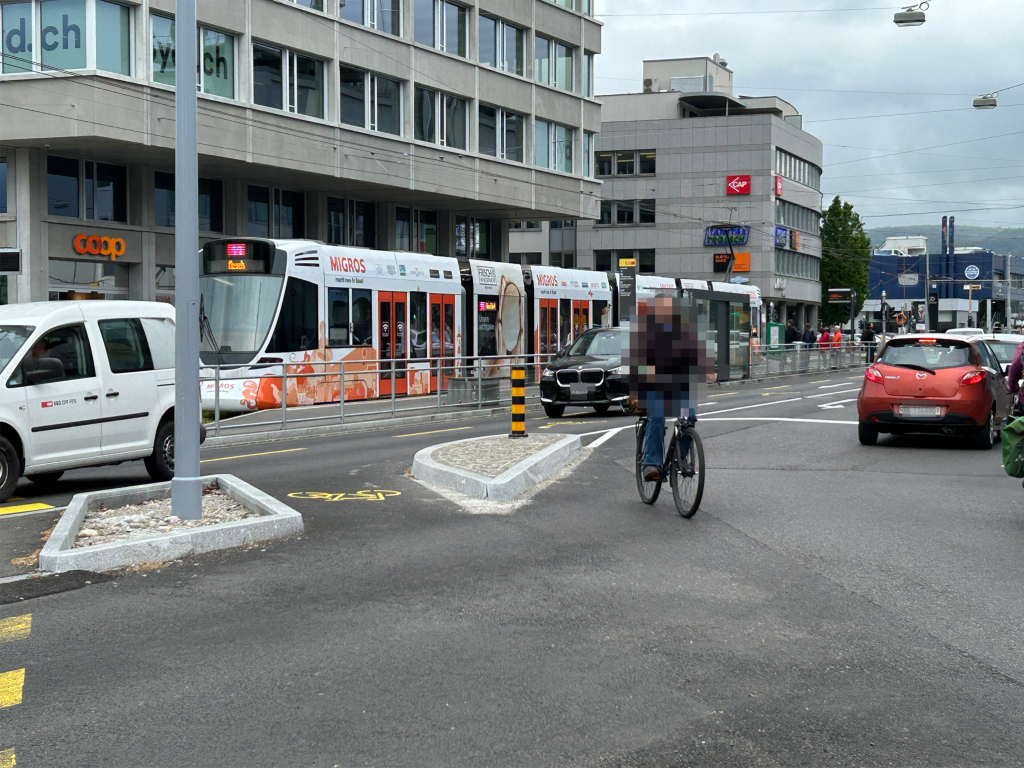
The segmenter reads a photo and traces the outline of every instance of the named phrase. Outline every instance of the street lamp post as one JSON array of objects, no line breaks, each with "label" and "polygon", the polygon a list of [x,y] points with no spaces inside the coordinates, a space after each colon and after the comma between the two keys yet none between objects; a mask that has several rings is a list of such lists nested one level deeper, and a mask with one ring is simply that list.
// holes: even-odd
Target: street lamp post
[{"label": "street lamp post", "polygon": [[907,6],[901,11],[894,14],[894,22],[897,26],[904,27],[912,27],[924,25],[926,18],[925,12],[929,9],[930,3],[926,1],[913,5]]},{"label": "street lamp post", "polygon": [[887,332],[887,328],[886,303],[886,291],[882,289],[881,296],[882,329],[883,340],[886,336]]},{"label": "street lamp post", "polygon": [[[190,70],[183,66],[179,71],[182,76],[175,93],[175,242],[176,298],[174,453],[175,476],[172,481],[172,510],[177,517],[186,520],[200,520],[202,512],[199,450],[200,434],[199,357],[198,166],[197,137],[197,91],[186,75]],[[177,48],[176,57],[184,62],[196,62],[196,0],[176,0]]]}]

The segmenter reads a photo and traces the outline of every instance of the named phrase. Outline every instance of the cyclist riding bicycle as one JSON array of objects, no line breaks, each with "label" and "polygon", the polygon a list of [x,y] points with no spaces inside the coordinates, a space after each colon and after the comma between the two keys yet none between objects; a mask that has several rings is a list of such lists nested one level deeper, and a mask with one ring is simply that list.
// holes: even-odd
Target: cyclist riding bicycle
[{"label": "cyclist riding bicycle", "polygon": [[[697,384],[705,379],[707,365],[699,332],[695,307],[669,296],[657,296],[653,300],[638,302],[636,314],[630,325],[630,348],[628,358],[630,374],[630,391],[636,396],[639,406],[646,407],[647,423],[641,462],[643,478],[649,481],[658,480],[664,460],[665,421],[667,416],[680,417],[695,425]],[[681,456],[687,456],[690,447],[688,436],[680,446]]]}]

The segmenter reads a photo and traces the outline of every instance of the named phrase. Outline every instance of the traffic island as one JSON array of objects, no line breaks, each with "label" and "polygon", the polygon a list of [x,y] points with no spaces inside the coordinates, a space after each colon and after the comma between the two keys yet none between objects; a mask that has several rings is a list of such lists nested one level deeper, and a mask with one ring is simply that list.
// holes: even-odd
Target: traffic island
[{"label": "traffic island", "polygon": [[413,460],[412,475],[422,483],[456,492],[469,498],[501,502],[511,502],[524,495],[580,457],[583,451],[579,437],[574,435],[553,435],[545,434],[519,438],[495,436],[462,440],[429,447],[418,452]]},{"label": "traffic island", "polygon": [[74,497],[39,555],[39,570],[56,573],[77,570],[100,572],[146,563],[167,562],[191,555],[249,545],[264,541],[289,537],[304,532],[300,513],[230,474],[203,477],[203,519],[196,521],[183,521],[170,514],[171,482],[81,494]]}]

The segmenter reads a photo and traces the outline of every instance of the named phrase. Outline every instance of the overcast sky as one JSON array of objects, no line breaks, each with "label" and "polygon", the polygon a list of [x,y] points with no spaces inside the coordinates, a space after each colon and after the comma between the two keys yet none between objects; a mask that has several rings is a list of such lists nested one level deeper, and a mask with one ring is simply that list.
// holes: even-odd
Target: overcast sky
[{"label": "overcast sky", "polygon": [[[870,227],[939,222],[943,213],[954,213],[958,225],[1023,226],[1024,217],[1024,86],[1002,93],[996,110],[973,110],[970,102],[980,93],[1024,83],[1024,49],[1019,40],[1024,27],[1024,4],[1018,0],[933,0],[923,27],[899,28],[891,20],[899,5],[881,0],[596,0],[598,17],[604,22],[603,52],[596,62],[598,94],[641,91],[641,60],[721,54],[734,72],[734,95],[777,95],[791,102],[804,116],[804,128],[824,141],[823,191],[827,204],[836,193],[853,202]],[[752,13],[769,11],[853,8],[883,8],[850,12]],[[898,117],[875,117],[899,112],[938,112]]]}]

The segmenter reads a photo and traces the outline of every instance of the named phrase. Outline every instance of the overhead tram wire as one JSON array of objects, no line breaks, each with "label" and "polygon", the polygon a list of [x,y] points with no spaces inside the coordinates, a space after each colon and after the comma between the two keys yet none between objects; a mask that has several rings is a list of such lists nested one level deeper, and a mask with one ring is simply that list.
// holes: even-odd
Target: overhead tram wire
[{"label": "overhead tram wire", "polygon": [[595,17],[603,18],[622,17],[634,17],[638,18],[653,17],[686,17],[719,16],[766,15],[776,15],[799,14],[856,12],[886,10],[898,10],[903,6],[886,6],[882,7],[833,8],[817,9],[784,9],[733,11],[676,12],[628,13],[610,13],[594,14]]}]

